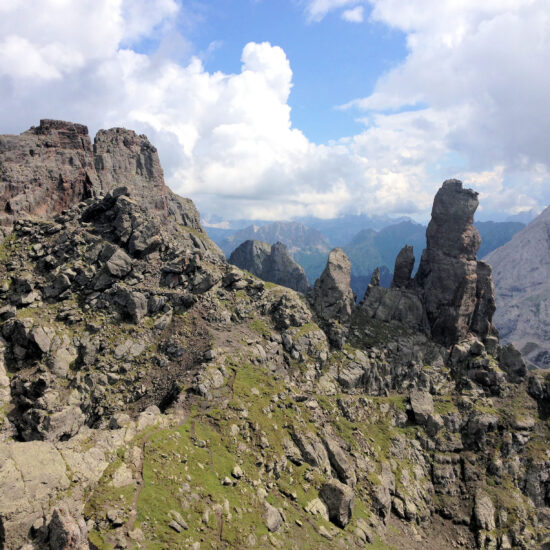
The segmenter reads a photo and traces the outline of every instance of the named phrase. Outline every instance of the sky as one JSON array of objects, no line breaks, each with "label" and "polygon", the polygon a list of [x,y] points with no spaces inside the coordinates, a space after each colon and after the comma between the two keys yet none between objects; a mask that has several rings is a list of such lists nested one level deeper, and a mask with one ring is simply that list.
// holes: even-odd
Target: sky
[{"label": "sky", "polygon": [[101,128],[123,126],[145,134],[158,149],[168,185],[179,194],[192,198],[204,216],[275,220],[308,215],[329,218],[349,213],[407,215],[422,222],[428,217],[434,194],[444,179],[458,177],[481,194],[478,219],[496,219],[533,209],[538,211],[550,204],[550,5],[546,0],[91,0],[0,0],[0,133],[19,133],[47,117],[86,123],[92,136]]}]

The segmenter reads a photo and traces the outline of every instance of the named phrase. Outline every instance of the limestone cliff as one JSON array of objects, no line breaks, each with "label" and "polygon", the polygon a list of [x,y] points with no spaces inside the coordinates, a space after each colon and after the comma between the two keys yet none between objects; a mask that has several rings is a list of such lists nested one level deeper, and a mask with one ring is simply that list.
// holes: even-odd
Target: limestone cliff
[{"label": "limestone cliff", "polygon": [[550,348],[548,336],[550,313],[550,208],[547,208],[523,230],[515,235],[510,242],[489,254],[485,259],[493,268],[497,305],[495,316],[495,323],[503,340],[515,344],[533,365],[543,368],[550,368]]}]

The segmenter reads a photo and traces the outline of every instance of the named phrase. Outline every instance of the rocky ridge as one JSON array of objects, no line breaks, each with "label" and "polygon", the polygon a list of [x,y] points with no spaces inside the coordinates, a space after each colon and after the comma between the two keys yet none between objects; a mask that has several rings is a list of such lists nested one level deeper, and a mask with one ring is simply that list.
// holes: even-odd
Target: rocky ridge
[{"label": "rocky ridge", "polygon": [[267,281],[284,286],[303,293],[308,292],[309,284],[303,268],[296,263],[289,254],[285,245],[279,242],[272,245],[254,240],[248,240],[237,247],[231,254],[229,258],[229,263],[247,271]]},{"label": "rocky ridge", "polygon": [[27,216],[50,219],[64,209],[93,196],[100,196],[120,186],[120,181],[132,190],[133,199],[146,208],[161,212],[203,233],[198,212],[192,202],[175,194],[166,186],[157,150],[145,136],[123,128],[115,128],[98,132],[92,145],[87,126],[58,120],[42,119],[40,124],[19,135],[0,135],[0,200],[1,206],[0,223],[9,228],[14,220]]},{"label": "rocky ridge", "polygon": [[[432,322],[424,306],[429,286],[408,279],[409,250],[398,257],[398,278],[386,294],[407,293],[417,297],[422,313],[420,325],[354,304],[349,285],[350,265],[342,251],[335,250],[309,299],[289,289],[269,284],[225,262],[218,250],[192,224],[181,223],[160,209],[148,210],[134,199],[130,181],[117,181],[128,185],[75,204],[50,220],[20,219],[1,247],[0,314],[3,352],[0,370],[0,544],[5,548],[125,548],[158,546],[168,548],[393,548],[539,548],[550,542],[549,435],[547,421],[550,380],[538,373],[527,376],[521,357],[512,347],[503,347],[457,313],[444,317],[455,323],[452,345],[431,338]],[[486,275],[473,295],[472,319],[491,312]],[[373,277],[369,296],[374,300],[378,281]],[[450,254],[451,261],[477,261]],[[463,312],[462,300],[452,303]]]}]

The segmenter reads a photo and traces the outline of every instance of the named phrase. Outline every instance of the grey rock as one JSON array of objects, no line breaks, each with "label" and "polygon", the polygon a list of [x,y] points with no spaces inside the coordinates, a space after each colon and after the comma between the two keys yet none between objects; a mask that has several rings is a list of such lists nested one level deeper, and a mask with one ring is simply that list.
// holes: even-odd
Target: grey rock
[{"label": "grey rock", "polygon": [[498,307],[495,313],[495,323],[504,342],[514,344],[521,352],[528,362],[540,368],[550,368],[550,345],[548,340],[550,297],[550,207],[547,207],[540,215],[521,231],[514,235],[511,241],[487,255],[484,260],[492,266],[495,290]]},{"label": "grey rock", "polygon": [[499,362],[501,367],[507,374],[510,381],[517,383],[521,382],[525,377],[527,373],[527,368],[524,360],[520,352],[515,348],[513,344],[509,344],[499,348],[498,353]]},{"label": "grey rock", "polygon": [[330,521],[343,529],[348,524],[352,516],[354,493],[350,487],[336,480],[331,480],[323,485],[320,490],[319,495],[327,507]]},{"label": "grey rock", "polygon": [[[415,278],[415,285],[421,293],[431,329],[431,335],[438,342],[447,346],[455,343],[467,336],[469,332],[475,332],[483,339],[493,334],[492,322],[492,302],[490,278],[490,269],[484,264],[478,266],[476,255],[481,242],[478,231],[473,225],[473,216],[478,204],[477,193],[469,189],[464,189],[460,180],[446,180],[435,196],[432,211],[432,217],[426,232],[427,247],[423,252],[418,272]],[[480,278],[478,287],[478,271]]]},{"label": "grey rock", "polygon": [[267,529],[271,532],[277,532],[281,528],[283,521],[281,514],[275,507],[266,502],[264,504],[264,519]]},{"label": "grey rock", "polygon": [[324,436],[323,442],[327,450],[330,463],[336,472],[340,481],[352,487],[356,484],[357,480],[353,463],[349,455],[340,446],[336,440],[328,436]]},{"label": "grey rock", "polygon": [[117,248],[111,256],[106,263],[106,268],[108,272],[112,275],[116,277],[121,278],[125,276],[131,271],[132,267],[132,260],[121,248]]},{"label": "grey rock", "polygon": [[52,518],[49,524],[49,543],[51,550],[84,550],[89,548],[87,537],[87,529],[83,518],[75,519],[65,507],[58,507],[53,510]]},{"label": "grey rock", "polygon": [[318,467],[325,473],[330,474],[331,469],[328,455],[326,450],[318,437],[314,434],[310,432],[306,432],[294,429],[291,436],[298,449],[299,449],[304,461],[312,466]]},{"label": "grey rock", "polygon": [[292,259],[285,245],[279,242],[272,245],[254,240],[246,240],[230,254],[229,262],[267,281],[287,287],[303,293],[308,292],[309,284],[303,268]]},{"label": "grey rock", "polygon": [[473,512],[475,525],[480,529],[490,531],[494,530],[496,526],[495,517],[495,509],[491,499],[485,492],[480,489],[477,490],[475,497],[474,510]]},{"label": "grey rock", "polygon": [[434,410],[433,396],[428,392],[414,389],[410,395],[410,403],[417,423],[425,426]]},{"label": "grey rock", "polygon": [[332,344],[341,349],[343,345],[355,303],[354,296],[350,286],[351,274],[351,263],[342,249],[336,248],[330,252],[325,269],[315,284],[311,294],[311,301],[315,311],[327,328],[329,338]]},{"label": "grey rock", "polygon": [[412,246],[407,245],[402,248],[397,257],[395,263],[393,280],[390,286],[400,288],[407,287],[412,283],[411,276],[414,267],[415,259]]}]

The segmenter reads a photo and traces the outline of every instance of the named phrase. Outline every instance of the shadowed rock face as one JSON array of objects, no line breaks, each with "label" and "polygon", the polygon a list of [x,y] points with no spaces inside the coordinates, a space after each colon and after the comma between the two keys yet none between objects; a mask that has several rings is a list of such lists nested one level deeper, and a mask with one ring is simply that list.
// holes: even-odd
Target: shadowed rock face
[{"label": "shadowed rock face", "polygon": [[309,284],[303,268],[295,262],[289,254],[285,245],[279,242],[273,245],[253,240],[248,240],[241,244],[238,248],[234,250],[229,259],[230,263],[248,271],[263,279],[295,290],[304,293],[309,290]]},{"label": "shadowed rock face", "polygon": [[399,288],[409,286],[411,282],[411,275],[414,267],[415,259],[413,251],[413,247],[409,245],[405,245],[399,253],[396,259],[393,278],[391,286]]},{"label": "shadowed rock face", "polygon": [[23,216],[50,217],[70,206],[92,196],[98,181],[94,167],[91,142],[86,126],[69,122],[43,119],[38,127],[34,127],[19,135],[0,135],[0,219],[3,225],[11,224],[12,220]]},{"label": "shadowed rock face", "polygon": [[[446,180],[436,195],[432,211],[432,218],[427,230],[427,247],[423,252],[415,283],[422,296],[432,335],[435,340],[445,345],[450,345],[464,338],[470,331],[475,332],[483,339],[493,331],[491,322],[494,309],[494,298],[492,294],[490,269],[486,264],[478,266],[476,255],[481,242],[478,231],[473,225],[473,217],[478,205],[478,194],[472,190],[463,188],[460,180]],[[478,270],[481,275],[478,289]]]}]

